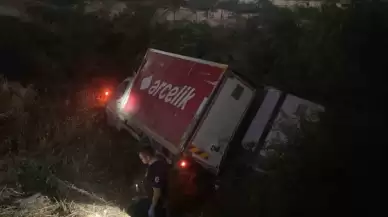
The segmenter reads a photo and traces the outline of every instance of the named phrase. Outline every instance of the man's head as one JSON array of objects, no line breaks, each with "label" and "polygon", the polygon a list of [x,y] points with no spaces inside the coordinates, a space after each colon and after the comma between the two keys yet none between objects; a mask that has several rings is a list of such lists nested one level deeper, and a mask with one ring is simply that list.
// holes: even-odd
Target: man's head
[{"label": "man's head", "polygon": [[143,163],[148,165],[149,164],[150,164],[155,157],[155,152],[153,148],[149,146],[146,146],[142,148],[138,153],[139,153],[139,157]]}]

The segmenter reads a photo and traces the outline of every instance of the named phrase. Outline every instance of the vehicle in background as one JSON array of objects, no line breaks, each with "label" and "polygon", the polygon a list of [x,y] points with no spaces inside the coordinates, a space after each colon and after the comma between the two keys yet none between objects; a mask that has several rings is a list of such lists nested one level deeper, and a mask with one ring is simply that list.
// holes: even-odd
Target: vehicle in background
[{"label": "vehicle in background", "polygon": [[291,138],[290,132],[297,133],[301,118],[307,117],[314,121],[318,121],[319,113],[325,111],[322,106],[286,93],[271,87],[255,87],[251,82],[228,70],[227,65],[165,52],[149,48],[135,76],[125,79],[118,87],[106,107],[106,113],[109,125],[113,126],[120,130],[126,130],[139,140],[146,139],[160,153],[184,170],[195,164],[216,175],[220,173],[227,158],[231,146],[239,146],[243,149],[264,157],[268,146],[272,143],[281,141],[285,142]]}]

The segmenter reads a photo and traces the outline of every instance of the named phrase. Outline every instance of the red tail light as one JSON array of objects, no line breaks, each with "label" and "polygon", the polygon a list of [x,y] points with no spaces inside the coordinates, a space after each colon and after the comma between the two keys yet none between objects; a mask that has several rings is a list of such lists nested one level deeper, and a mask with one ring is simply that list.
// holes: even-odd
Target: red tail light
[{"label": "red tail light", "polygon": [[181,160],[181,162],[180,160],[178,164],[180,168],[184,169],[188,167],[188,162],[185,160]]},{"label": "red tail light", "polygon": [[111,90],[107,88],[105,88],[103,89],[98,91],[96,99],[97,99],[100,105],[105,105],[111,96],[112,94]]}]

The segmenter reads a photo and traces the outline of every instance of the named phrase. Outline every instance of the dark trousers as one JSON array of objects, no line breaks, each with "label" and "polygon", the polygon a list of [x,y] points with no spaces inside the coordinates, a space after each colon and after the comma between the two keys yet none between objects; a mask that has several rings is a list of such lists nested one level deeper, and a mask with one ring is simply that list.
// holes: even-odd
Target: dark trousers
[{"label": "dark trousers", "polygon": [[[148,217],[148,211],[151,205],[151,200],[147,198],[143,198],[133,202],[130,206],[128,212],[132,217]],[[166,217],[166,210],[164,207],[160,206],[156,206],[155,211],[155,217]]]}]

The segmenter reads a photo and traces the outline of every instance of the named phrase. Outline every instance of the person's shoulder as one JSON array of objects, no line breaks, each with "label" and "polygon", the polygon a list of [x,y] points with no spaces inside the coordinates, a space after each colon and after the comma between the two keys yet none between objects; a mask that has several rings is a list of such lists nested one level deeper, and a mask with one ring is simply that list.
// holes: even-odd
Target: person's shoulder
[{"label": "person's shoulder", "polygon": [[159,159],[152,165],[155,169],[162,170],[168,169],[168,165],[169,166],[167,162],[163,159]]},{"label": "person's shoulder", "polygon": [[149,164],[149,168],[156,168],[164,165],[165,161],[161,159],[158,159],[150,165]]},{"label": "person's shoulder", "polygon": [[168,162],[167,164],[166,160],[162,159],[158,159],[155,163],[156,163],[156,165],[163,167],[167,167],[168,166]]}]

